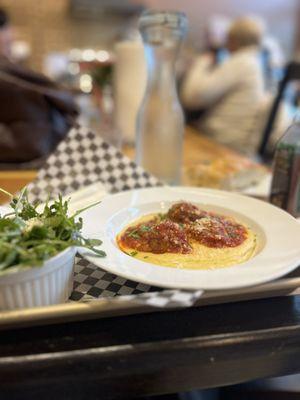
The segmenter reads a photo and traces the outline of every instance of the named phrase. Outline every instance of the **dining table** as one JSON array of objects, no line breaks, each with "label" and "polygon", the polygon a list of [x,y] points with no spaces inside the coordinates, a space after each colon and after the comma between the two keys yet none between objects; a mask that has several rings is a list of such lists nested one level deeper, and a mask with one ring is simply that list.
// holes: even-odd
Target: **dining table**
[{"label": "dining table", "polygon": [[[200,163],[206,163],[214,160],[226,158],[229,163],[237,160],[242,161],[248,161],[247,157],[240,154],[226,146],[216,142],[193,127],[187,126],[185,130],[183,145],[183,158],[182,162],[183,170]],[[14,194],[30,182],[34,180],[37,175],[37,171],[32,169],[19,170],[11,169],[0,170],[0,187]],[[125,155],[134,160],[135,156],[135,147],[131,144],[124,144],[121,149]],[[0,204],[7,201],[7,197],[0,192]]]},{"label": "dining table", "polygon": [[[137,397],[167,394],[199,389],[217,388],[269,377],[281,376],[300,372],[300,295],[277,295],[273,297],[187,307],[188,308],[159,309],[127,315],[121,313],[100,318],[91,315],[89,319],[65,320],[33,326],[24,325],[0,329],[0,398],[7,399],[104,399],[132,399]],[[197,157],[212,157],[233,154],[231,150],[215,143],[192,129],[187,127],[184,146],[184,163],[189,163]],[[0,175],[0,187],[15,192],[36,177],[36,171],[2,171]],[[132,157],[132,149],[124,147],[124,152]]]}]

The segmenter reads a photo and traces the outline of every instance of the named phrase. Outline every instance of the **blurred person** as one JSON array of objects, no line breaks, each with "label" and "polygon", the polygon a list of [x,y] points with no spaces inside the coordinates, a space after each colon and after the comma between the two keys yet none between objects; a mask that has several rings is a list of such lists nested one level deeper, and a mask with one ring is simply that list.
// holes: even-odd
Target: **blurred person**
[{"label": "blurred person", "polygon": [[217,64],[223,61],[227,58],[228,54],[226,47],[226,39],[228,30],[231,23],[231,20],[225,16],[216,14],[210,17],[207,24],[205,31],[205,45],[206,51],[210,52],[214,57],[214,62]]},{"label": "blurred person", "polygon": [[0,169],[12,169],[19,168],[22,164],[34,161],[33,166],[39,166],[65,136],[75,121],[77,114],[77,107],[70,92],[44,76],[20,65],[12,62],[11,53],[12,36],[9,18],[4,10],[0,8],[0,131]]},{"label": "blurred person", "polygon": [[8,14],[6,13],[4,9],[0,9],[0,57],[3,56],[10,59],[11,57],[11,53],[13,41],[13,33]]},{"label": "blurred person", "polygon": [[226,41],[226,46],[231,56],[220,65],[214,66],[211,54],[205,54],[197,58],[181,84],[181,98],[184,106],[189,110],[203,110],[201,116],[197,123],[201,131],[209,135],[217,141],[244,153],[255,154],[259,144],[266,119],[272,100],[266,96],[262,67],[261,68],[260,50],[265,30],[264,25],[260,20],[252,17],[242,17],[234,21],[229,28]]}]

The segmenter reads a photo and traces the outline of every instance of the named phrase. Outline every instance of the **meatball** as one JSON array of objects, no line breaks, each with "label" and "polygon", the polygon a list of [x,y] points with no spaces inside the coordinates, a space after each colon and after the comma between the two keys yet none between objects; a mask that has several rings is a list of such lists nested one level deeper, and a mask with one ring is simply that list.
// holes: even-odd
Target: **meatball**
[{"label": "meatball", "polygon": [[208,215],[208,213],[200,209],[196,206],[190,203],[186,202],[179,202],[181,203],[174,204],[169,210],[167,214],[167,217],[171,220],[176,222],[181,223],[187,224],[195,221]]},{"label": "meatball", "polygon": [[246,238],[247,233],[245,228],[241,225],[235,222],[228,219],[216,216],[210,216],[198,220],[189,226],[187,230],[188,236],[192,238],[200,243],[209,247],[221,248],[228,247],[235,247],[241,244]]},{"label": "meatball", "polygon": [[188,238],[186,232],[181,226],[174,222],[169,220],[165,220],[155,224],[147,225],[141,224],[134,228],[129,228],[124,234],[121,240],[129,247],[142,252],[149,252],[157,254],[170,253],[180,253],[184,254],[189,253],[193,250],[188,242]]}]

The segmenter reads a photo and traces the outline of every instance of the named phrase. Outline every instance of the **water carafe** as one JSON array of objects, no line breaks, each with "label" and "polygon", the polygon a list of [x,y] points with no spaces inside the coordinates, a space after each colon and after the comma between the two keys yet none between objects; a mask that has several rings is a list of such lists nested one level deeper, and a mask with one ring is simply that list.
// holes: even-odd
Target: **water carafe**
[{"label": "water carafe", "polygon": [[145,11],[139,21],[139,28],[143,39],[147,68],[147,84],[145,94],[137,116],[136,157],[136,162],[145,169],[166,183],[173,184],[178,184],[180,180],[182,160],[182,153],[184,126],[184,118],[182,108],[178,98],[175,73],[175,63],[182,40],[187,30],[187,17],[181,12],[167,12]]}]

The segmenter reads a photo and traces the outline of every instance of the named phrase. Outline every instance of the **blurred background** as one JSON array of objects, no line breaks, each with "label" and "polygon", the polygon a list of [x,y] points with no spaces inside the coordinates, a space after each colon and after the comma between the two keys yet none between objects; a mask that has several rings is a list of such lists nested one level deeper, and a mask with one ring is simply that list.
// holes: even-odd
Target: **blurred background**
[{"label": "blurred background", "polygon": [[187,14],[190,24],[189,43],[199,50],[205,48],[205,34],[208,21],[216,16],[222,16],[229,19],[246,14],[257,14],[266,21],[270,35],[277,39],[287,58],[295,56],[300,49],[300,36],[299,31],[300,5],[297,0],[267,0],[263,2],[259,0],[212,0],[208,2],[204,0],[131,0],[42,0],[38,2],[34,0],[2,0],[0,4],[9,14],[15,30],[15,36],[17,40],[23,41],[29,46],[31,51],[28,61],[30,66],[38,70],[43,71],[48,53],[57,52],[67,53],[73,48],[86,48],[110,50],[114,43],[123,33],[130,23],[130,19],[140,12],[142,7],[158,9],[182,10]]},{"label": "blurred background", "polygon": [[[226,37],[228,29],[237,18],[248,16],[255,18],[265,27],[260,51],[261,57],[261,69],[264,80],[264,90],[275,97],[286,64],[292,60],[297,60],[300,55],[300,4],[298,0],[213,0],[207,1],[199,0],[56,0],[0,0],[0,6],[9,18],[9,32],[4,34],[10,48],[7,54],[12,62],[45,75],[53,81],[73,91],[79,109],[81,122],[104,135],[115,145],[134,142],[136,113],[145,89],[146,73],[142,42],[139,36],[137,21],[142,11],[147,8],[157,9],[178,10],[185,12],[189,21],[189,31],[177,61],[177,77],[179,86],[189,72],[189,68],[197,57],[208,52],[214,55],[214,64],[219,65],[230,56],[226,47]],[[294,84],[292,88],[285,96],[287,102],[288,116],[284,122],[290,121],[298,107],[298,84]],[[187,112],[187,122],[193,123],[195,118]]]}]

